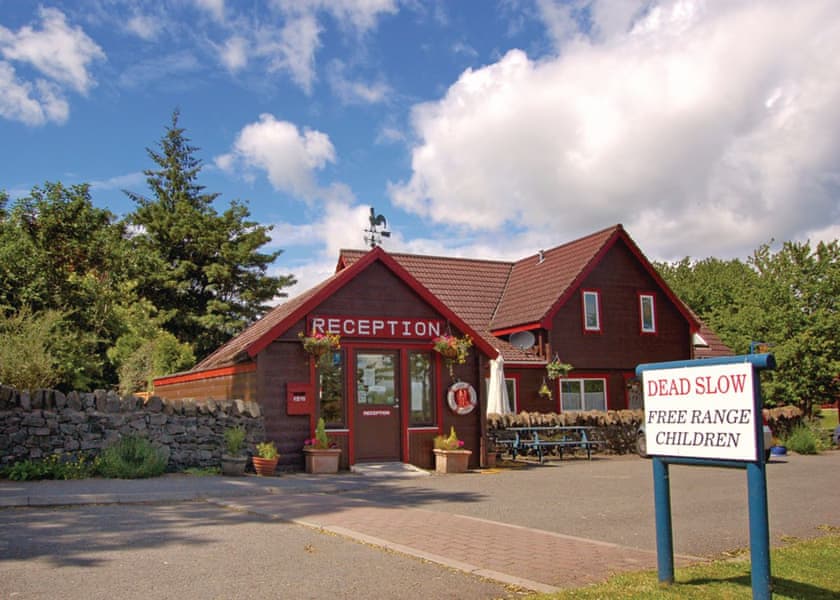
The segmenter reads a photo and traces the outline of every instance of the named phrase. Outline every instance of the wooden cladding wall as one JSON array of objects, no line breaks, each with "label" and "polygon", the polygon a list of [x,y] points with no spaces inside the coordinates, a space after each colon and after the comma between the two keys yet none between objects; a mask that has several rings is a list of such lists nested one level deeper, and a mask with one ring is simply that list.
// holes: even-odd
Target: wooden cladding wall
[{"label": "wooden cladding wall", "polygon": [[244,372],[183,382],[162,385],[158,384],[155,388],[155,395],[171,400],[175,400],[191,398],[196,399],[205,399],[210,398],[219,400],[238,399],[253,401],[257,401],[256,372]]},{"label": "wooden cladding wall", "polygon": [[382,264],[376,262],[333,295],[325,300],[313,313],[336,315],[346,315],[392,317],[434,318],[439,316],[437,312],[423,300],[407,285]]},{"label": "wooden cladding wall", "polygon": [[438,432],[432,431],[413,431],[409,430],[409,453],[408,462],[418,467],[426,469],[433,469],[435,465],[432,451],[434,447],[433,441]]},{"label": "wooden cladding wall", "polygon": [[[639,262],[634,254],[622,243],[617,243],[585,279],[580,288],[600,292],[601,331],[597,333],[583,332],[581,291],[577,289],[555,315],[551,335],[552,351],[579,370],[603,371],[612,370],[633,370],[638,363],[690,359],[690,324]],[[639,293],[651,293],[655,295],[656,334],[641,334],[640,320]]]},{"label": "wooden cladding wall", "polygon": [[276,442],[280,455],[280,465],[289,468],[302,469],[304,465],[303,446],[305,440],[310,437],[310,417],[305,415],[293,416],[287,415],[286,398],[286,383],[291,382],[308,382],[310,375],[310,359],[304,352],[300,342],[273,342],[257,356],[257,392],[264,419],[267,439]]}]

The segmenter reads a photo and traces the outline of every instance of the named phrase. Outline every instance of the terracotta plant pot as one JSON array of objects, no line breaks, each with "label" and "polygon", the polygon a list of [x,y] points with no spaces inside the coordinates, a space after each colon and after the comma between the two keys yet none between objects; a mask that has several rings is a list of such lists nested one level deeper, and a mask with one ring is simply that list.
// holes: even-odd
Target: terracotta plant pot
[{"label": "terracotta plant pot", "polygon": [[468,468],[469,458],[472,454],[472,450],[446,450],[434,449],[436,468],[436,473],[465,473]]},{"label": "terracotta plant pot", "polygon": [[339,448],[318,449],[314,448],[304,448],[306,472],[313,474],[334,474],[338,472],[341,449]]},{"label": "terracotta plant pot", "polygon": [[269,476],[274,474],[279,460],[279,458],[267,459],[256,456],[252,456],[252,461],[257,475],[264,476]]}]

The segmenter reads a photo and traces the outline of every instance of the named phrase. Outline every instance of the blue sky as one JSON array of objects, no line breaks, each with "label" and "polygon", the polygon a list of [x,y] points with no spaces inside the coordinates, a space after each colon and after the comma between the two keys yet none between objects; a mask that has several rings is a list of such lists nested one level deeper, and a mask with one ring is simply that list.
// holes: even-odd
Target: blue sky
[{"label": "blue sky", "polygon": [[155,167],[144,151],[159,141],[175,107],[205,166],[199,182],[220,195],[220,209],[233,199],[246,200],[256,221],[274,225],[274,246],[285,249],[274,269],[295,275],[304,289],[331,273],[341,247],[361,247],[369,206],[386,215],[393,236],[382,244],[391,250],[512,260],[621,222],[651,259],[742,257],[769,240],[832,240],[840,234],[840,6],[834,0],[798,0],[795,11],[787,1],[638,0],[280,0],[58,1],[0,0],[0,187],[16,199],[44,181],[91,184],[94,203],[122,215],[133,207],[121,190],[147,193],[142,170]]}]

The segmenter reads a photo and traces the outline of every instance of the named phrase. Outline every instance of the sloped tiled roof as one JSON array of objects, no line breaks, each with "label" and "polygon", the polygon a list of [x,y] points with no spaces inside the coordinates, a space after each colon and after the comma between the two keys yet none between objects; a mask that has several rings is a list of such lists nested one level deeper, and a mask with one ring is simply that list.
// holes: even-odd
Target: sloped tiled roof
[{"label": "sloped tiled roof", "polygon": [[451,320],[463,322],[478,337],[485,351],[497,349],[509,363],[544,363],[534,350],[522,350],[495,336],[492,332],[523,328],[549,327],[550,318],[619,238],[634,252],[690,322],[700,327],[700,333],[710,345],[710,349],[698,349],[697,356],[715,355],[730,350],[670,290],[619,224],[545,251],[514,262],[390,253],[378,248],[371,250],[341,250],[336,272],[333,276],[272,310],[264,317],[199,363],[192,371],[212,369],[247,360],[262,348],[273,335],[278,335],[282,327],[290,326],[289,320],[294,318],[351,279],[359,268],[373,260],[381,260],[411,285],[446,312],[451,312]]},{"label": "sloped tiled roof", "polygon": [[547,317],[558,302],[563,300],[567,292],[574,289],[573,285],[586,271],[588,266],[595,262],[601,252],[621,229],[620,225],[615,226],[543,252],[542,259],[536,254],[516,262],[513,266],[508,284],[498,308],[490,324],[490,329],[496,331],[541,322]]}]

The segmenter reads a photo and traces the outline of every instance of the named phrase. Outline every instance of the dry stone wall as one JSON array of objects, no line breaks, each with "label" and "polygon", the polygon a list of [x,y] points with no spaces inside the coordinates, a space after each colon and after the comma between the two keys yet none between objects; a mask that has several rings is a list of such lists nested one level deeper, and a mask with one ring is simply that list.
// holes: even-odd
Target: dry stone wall
[{"label": "dry stone wall", "polygon": [[149,439],[154,445],[167,448],[169,452],[168,470],[179,470],[190,467],[219,467],[223,444],[223,433],[228,427],[243,426],[247,432],[247,448],[253,452],[255,443],[263,440],[265,435],[264,424],[259,405],[254,402],[239,400],[166,400],[153,396],[146,400],[134,396],[121,397],[112,391],[98,390],[90,393],[70,392],[66,394],[56,390],[20,391],[8,386],[0,386],[0,466],[28,459],[38,459],[54,454],[66,453],[96,455],[106,446],[125,435],[140,435]]}]

